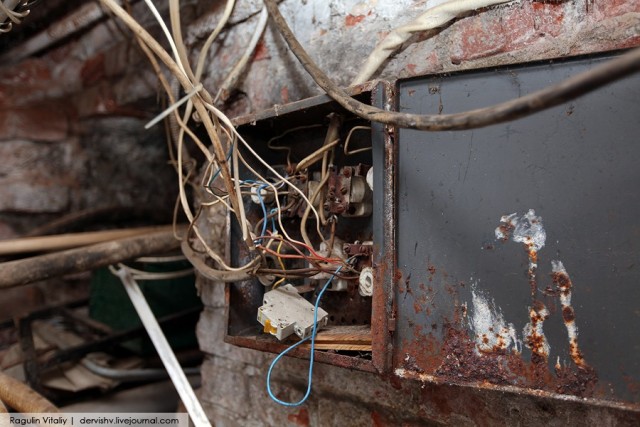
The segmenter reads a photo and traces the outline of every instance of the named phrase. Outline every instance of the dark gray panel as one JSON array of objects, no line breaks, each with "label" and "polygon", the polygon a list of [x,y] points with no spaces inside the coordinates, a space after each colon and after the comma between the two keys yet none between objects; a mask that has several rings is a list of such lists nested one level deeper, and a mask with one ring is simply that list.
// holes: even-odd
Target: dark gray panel
[{"label": "dark gray panel", "polygon": [[[429,133],[402,129],[398,134],[398,249],[398,267],[403,276],[398,282],[396,298],[398,318],[394,359],[396,368],[446,377],[458,375],[461,381],[487,381],[591,396],[589,373],[577,368],[569,353],[568,329],[563,321],[560,297],[541,292],[548,286],[557,291],[551,280],[551,261],[561,260],[573,282],[572,297],[579,347],[588,366],[594,368],[598,379],[594,396],[639,401],[640,308],[640,261],[638,241],[640,234],[640,147],[638,137],[640,110],[640,76],[636,75],[562,106],[507,124],[471,131]],[[525,94],[585,70],[602,61],[597,59],[406,81],[399,84],[400,111],[420,113],[450,113],[486,106]],[[512,324],[518,339],[522,343],[534,300],[544,303],[550,313],[542,328],[550,346],[548,376],[531,374],[531,351],[523,345],[520,366],[510,350],[497,355],[502,372],[493,376],[490,368],[480,366],[493,356],[478,351],[475,328],[472,319],[488,308],[493,314],[493,323]],[[529,260],[523,243],[497,241],[494,231],[500,224],[501,216],[513,213],[521,215],[534,208],[546,231],[546,245],[538,252],[537,291],[532,299],[528,276]],[[475,354],[459,355],[451,361],[452,331],[463,335],[465,352],[473,348]],[[565,378],[558,378],[553,368],[559,360]]]}]

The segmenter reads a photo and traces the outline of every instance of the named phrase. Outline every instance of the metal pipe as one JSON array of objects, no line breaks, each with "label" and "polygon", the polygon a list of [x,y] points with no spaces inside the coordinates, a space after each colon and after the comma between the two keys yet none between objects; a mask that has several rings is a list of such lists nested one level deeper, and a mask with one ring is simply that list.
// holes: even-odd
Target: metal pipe
[{"label": "metal pipe", "polygon": [[[164,369],[117,369],[105,367],[98,364],[87,358],[86,358],[81,361],[82,366],[89,370],[94,374],[102,377],[122,382],[131,381],[144,381],[157,380],[169,378],[168,372]],[[183,368],[184,375],[199,375],[200,371],[200,368],[195,367],[193,368]]]},{"label": "metal pipe", "polygon": [[0,400],[9,407],[19,412],[26,413],[60,413],[59,409],[48,400],[23,383],[1,372],[0,373]]},{"label": "metal pipe", "polygon": [[178,248],[181,244],[175,237],[173,231],[165,231],[127,238],[59,252],[4,263],[0,263],[0,289],[15,287],[38,281],[69,274],[87,271],[147,255],[167,252]]},{"label": "metal pipe", "polygon": [[32,253],[37,252],[51,252],[69,249],[94,244],[135,236],[146,235],[153,232],[169,231],[174,228],[170,225],[166,226],[153,226],[121,229],[107,230],[90,232],[72,233],[48,236],[28,237],[6,240],[0,240],[0,256]]}]

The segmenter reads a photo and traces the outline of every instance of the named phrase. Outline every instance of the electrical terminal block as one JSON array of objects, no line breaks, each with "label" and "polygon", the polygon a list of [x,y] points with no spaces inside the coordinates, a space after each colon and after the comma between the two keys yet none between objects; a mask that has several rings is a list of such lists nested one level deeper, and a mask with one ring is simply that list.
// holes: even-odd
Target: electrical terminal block
[{"label": "electrical terminal block", "polygon": [[[314,321],[314,314],[315,306],[298,294],[295,287],[290,284],[279,286],[279,287],[264,294],[263,304],[258,310],[257,321],[264,326],[264,332],[274,335],[278,340],[282,340],[294,333],[302,339],[306,338],[311,335]],[[328,313],[319,307],[317,317],[318,327],[325,326],[328,321]]]},{"label": "electrical terminal block", "polygon": [[[327,244],[324,242],[320,243],[318,253],[328,258],[333,257],[343,259],[347,258],[343,249],[344,244],[342,240],[336,237],[333,243],[333,247],[330,252]],[[348,291],[348,281],[337,277],[334,277],[328,291]],[[326,272],[320,272],[309,278],[312,280],[325,281],[333,277],[332,273]],[[309,264],[308,267],[313,268],[313,264]]]},{"label": "electrical terminal block", "polygon": [[364,267],[361,272],[359,276],[359,285],[358,289],[361,296],[366,297],[371,297],[373,294],[373,288],[374,282],[373,269],[370,267]]}]

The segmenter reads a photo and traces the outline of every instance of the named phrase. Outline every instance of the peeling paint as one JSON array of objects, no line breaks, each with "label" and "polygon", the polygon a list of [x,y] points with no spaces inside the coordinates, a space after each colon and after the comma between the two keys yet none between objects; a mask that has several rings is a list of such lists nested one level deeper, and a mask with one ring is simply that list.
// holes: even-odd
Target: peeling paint
[{"label": "peeling paint", "polygon": [[532,352],[534,354],[541,357],[546,361],[548,358],[550,351],[550,346],[544,334],[543,327],[544,321],[548,318],[550,313],[543,303],[536,301],[533,307],[529,307],[529,313],[530,321],[524,328],[523,332],[525,339],[525,344]]},{"label": "peeling paint", "polygon": [[476,351],[480,353],[493,352],[505,352],[511,349],[519,354],[521,350],[521,344],[517,338],[514,326],[510,323],[506,323],[500,310],[495,305],[494,301],[476,291],[475,284],[472,288],[472,295],[473,311],[471,321],[471,325],[475,335],[476,347]]},{"label": "peeling paint", "polygon": [[514,242],[523,243],[528,253],[529,263],[528,274],[532,297],[535,295],[537,288],[536,273],[538,265],[538,252],[545,246],[546,238],[546,232],[543,226],[541,217],[536,216],[534,209],[530,209],[527,213],[520,218],[516,213],[508,215],[502,216],[500,220],[501,224],[495,229],[495,235],[497,240],[507,241],[510,237]]},{"label": "peeling paint", "polygon": [[537,299],[537,284],[536,273],[538,266],[538,253],[546,244],[546,232],[543,226],[542,218],[536,215],[534,209],[530,209],[522,217],[515,213],[504,215],[500,218],[500,224],[495,230],[495,238],[504,242],[510,239],[515,242],[524,244],[528,257],[528,279],[531,291],[532,303],[528,310],[529,322],[525,326],[523,332],[525,346],[532,351],[532,363],[542,366],[546,365],[550,352],[550,346],[544,332],[544,321],[550,316],[550,312],[544,304]]},{"label": "peeling paint", "polygon": [[552,279],[558,291],[560,299],[563,320],[567,330],[569,340],[570,354],[573,361],[578,367],[584,368],[588,367],[580,350],[578,344],[578,338],[577,327],[575,321],[575,312],[571,304],[571,300],[573,284],[562,262],[555,259],[552,263]]},{"label": "peeling paint", "polygon": [[495,234],[496,240],[506,241],[510,238],[511,234],[515,227],[515,221],[513,220],[517,218],[517,213],[513,213],[509,215],[503,215],[500,220],[500,224],[495,230]]}]

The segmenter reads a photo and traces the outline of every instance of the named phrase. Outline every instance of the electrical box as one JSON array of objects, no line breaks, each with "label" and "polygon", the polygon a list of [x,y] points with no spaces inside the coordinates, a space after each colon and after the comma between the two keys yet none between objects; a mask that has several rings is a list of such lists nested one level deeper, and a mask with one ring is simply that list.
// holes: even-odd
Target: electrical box
[{"label": "electrical box", "polygon": [[[324,344],[331,352],[318,352],[318,360],[372,371],[372,338],[373,300],[376,296],[373,259],[376,249],[374,228],[376,196],[374,177],[372,141],[377,139],[381,145],[385,134],[382,128],[348,113],[326,96],[319,96],[238,120],[239,132],[257,153],[279,174],[286,177],[300,191],[282,185],[276,175],[242,148],[240,153],[249,166],[239,168],[242,182],[253,182],[257,179],[251,168],[273,184],[278,194],[267,184],[255,185],[244,197],[246,215],[251,224],[258,224],[253,231],[256,244],[266,248],[266,263],[275,271],[291,273],[286,276],[263,274],[254,279],[228,285],[227,290],[229,302],[227,341],[239,345],[267,351],[281,351],[298,339],[309,337],[313,323],[311,308],[320,289],[335,274],[323,260],[333,259],[350,260],[351,270],[340,272],[332,280],[322,298],[318,318],[320,326],[331,331],[332,336],[349,335],[349,341],[337,341],[334,347]],[[366,84],[357,88],[353,94],[358,100],[383,107],[388,96],[388,86],[383,84]],[[235,266],[246,262],[249,258],[237,221],[232,220],[231,227],[230,259]],[[320,219],[308,208],[301,194],[309,198]],[[298,243],[295,247],[282,241],[283,233]],[[302,356],[308,355],[308,349],[295,349],[292,354]],[[280,218],[268,215],[277,211],[276,196],[280,204]],[[323,190],[313,199],[318,187]]]},{"label": "electrical box", "polygon": [[[369,123],[349,115],[327,97],[316,97],[241,120],[239,129],[257,151],[275,167],[287,168],[287,157],[300,161],[323,145],[331,113],[341,117],[340,145],[354,126],[370,126],[370,131],[354,131],[351,149],[373,148],[351,156],[336,155],[328,180],[334,193],[316,207],[338,218],[332,247],[314,239],[314,250],[343,257],[359,254],[358,277],[345,276],[320,304],[328,314],[328,327],[366,326],[370,339],[368,351],[317,351],[316,361],[430,382],[461,384],[563,399],[568,395],[600,402],[622,402],[637,409],[640,398],[640,323],[636,301],[640,301],[640,250],[638,236],[640,212],[640,147],[636,141],[640,111],[640,76],[635,75],[563,105],[513,122],[467,131],[423,132]],[[374,105],[409,113],[440,114],[466,111],[516,98],[592,68],[607,58],[587,58],[431,76],[358,88],[353,95]],[[228,285],[228,342],[261,350],[280,352],[289,345],[264,332],[255,315],[271,285],[255,280]],[[312,300],[324,276],[306,277],[294,284]],[[240,265],[247,259],[234,224],[232,228],[231,260]],[[297,238],[302,214],[293,204],[282,219]],[[312,187],[322,178],[313,168],[299,183],[299,188]],[[265,213],[247,198],[254,224]],[[291,263],[286,269],[303,272],[309,265]],[[312,236],[316,224],[309,218],[306,231]],[[308,357],[308,350],[296,349],[292,355]]]},{"label": "electrical box", "polygon": [[299,338],[304,339],[311,335],[314,321],[321,327],[326,325],[328,320],[328,313],[320,307],[316,316],[314,306],[301,295],[296,287],[290,284],[286,284],[264,293],[263,304],[258,310],[258,321],[263,327],[263,332],[268,333],[275,336],[278,340],[282,340],[295,333]]}]

